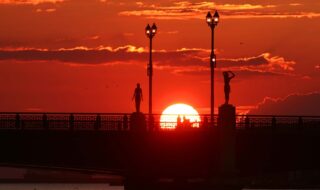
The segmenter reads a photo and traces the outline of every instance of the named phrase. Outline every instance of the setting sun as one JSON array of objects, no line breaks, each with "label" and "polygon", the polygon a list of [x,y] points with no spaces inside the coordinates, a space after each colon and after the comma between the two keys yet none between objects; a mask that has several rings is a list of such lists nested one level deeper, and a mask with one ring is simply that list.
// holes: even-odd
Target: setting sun
[{"label": "setting sun", "polygon": [[178,127],[185,127],[183,128],[190,127],[199,127],[199,124],[201,120],[199,115],[197,111],[191,106],[186,104],[175,104],[166,108],[162,113],[160,120],[161,124],[160,123],[161,128],[172,129],[174,129]]}]

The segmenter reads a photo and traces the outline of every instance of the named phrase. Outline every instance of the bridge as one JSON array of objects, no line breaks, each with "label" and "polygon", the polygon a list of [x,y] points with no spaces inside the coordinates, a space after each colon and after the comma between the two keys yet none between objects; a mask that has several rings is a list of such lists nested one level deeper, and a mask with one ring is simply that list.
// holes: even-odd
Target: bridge
[{"label": "bridge", "polygon": [[173,129],[163,128],[176,122],[160,121],[160,115],[144,115],[142,121],[137,121],[132,114],[100,113],[0,113],[0,164],[34,165],[64,168],[74,168],[98,171],[108,171],[125,177],[125,189],[139,189],[143,186],[162,189],[185,187],[197,189],[227,188],[238,189],[245,187],[275,187],[318,187],[320,175],[320,116],[283,116],[261,115],[236,115],[233,127],[223,127],[219,117],[215,116],[214,121],[210,121],[209,115],[200,115],[201,120],[194,123],[196,127],[184,126]]}]

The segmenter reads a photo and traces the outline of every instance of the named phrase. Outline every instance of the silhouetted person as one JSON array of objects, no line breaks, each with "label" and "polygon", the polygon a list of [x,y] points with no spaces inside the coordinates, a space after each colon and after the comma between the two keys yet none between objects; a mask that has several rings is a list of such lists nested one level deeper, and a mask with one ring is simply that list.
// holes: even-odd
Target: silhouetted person
[{"label": "silhouetted person", "polygon": [[190,128],[191,126],[191,124],[190,119],[186,119],[185,122],[187,128]]},{"label": "silhouetted person", "polygon": [[123,117],[123,128],[124,130],[128,130],[128,117],[129,116],[125,115]]},{"label": "silhouetted person", "polygon": [[42,121],[43,121],[43,125],[44,129],[48,129],[48,118],[46,114],[43,114]]},{"label": "silhouetted person", "polygon": [[191,126],[190,119],[187,119],[186,116],[183,116],[183,124],[184,128],[192,127]]},{"label": "silhouetted person", "polygon": [[178,115],[177,120],[177,127],[180,128],[182,123],[181,121],[181,117],[182,116]]},{"label": "silhouetted person", "polygon": [[72,130],[74,129],[74,115],[72,114],[70,114],[69,119],[69,129]]},{"label": "silhouetted person", "polygon": [[16,115],[15,126],[18,130],[20,127],[20,115],[17,113]]},{"label": "silhouetted person", "polygon": [[[235,74],[233,72],[229,71],[225,71],[224,73],[223,71],[224,80],[224,84],[225,100],[225,104],[228,104],[229,102],[230,87],[230,83],[231,79],[235,77]],[[232,75],[229,75],[230,74]]]},{"label": "silhouetted person", "polygon": [[94,129],[97,130],[101,128],[101,118],[100,114],[97,114],[96,119],[96,120],[95,124]]},{"label": "silhouetted person", "polygon": [[132,98],[132,100],[135,99],[136,112],[140,112],[140,104],[142,100],[143,102],[142,88],[141,90],[140,85],[141,84],[137,83],[137,87],[135,89],[134,94]]}]

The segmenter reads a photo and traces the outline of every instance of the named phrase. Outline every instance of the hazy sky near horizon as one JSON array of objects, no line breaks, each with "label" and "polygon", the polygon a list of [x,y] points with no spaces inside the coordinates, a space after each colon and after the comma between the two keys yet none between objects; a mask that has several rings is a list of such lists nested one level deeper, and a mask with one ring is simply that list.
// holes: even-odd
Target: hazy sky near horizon
[{"label": "hazy sky near horizon", "polygon": [[[136,83],[140,81],[144,95],[142,111],[147,112],[148,92],[148,81],[146,69],[148,61],[148,50],[149,42],[144,32],[146,24],[156,22],[159,31],[153,39],[154,51],[154,112],[159,113],[173,103],[183,103],[190,104],[202,113],[209,113],[210,99],[210,70],[209,65],[210,43],[210,30],[205,21],[205,17],[208,10],[218,9],[221,20],[215,31],[215,49],[218,61],[215,76],[215,106],[224,103],[222,70],[231,70],[237,75],[231,82],[231,103],[237,106],[239,111],[252,108],[264,102],[267,97],[274,99],[284,98],[296,94],[308,100],[308,94],[320,92],[320,2],[315,0],[272,0],[268,1],[256,0],[183,1],[167,0],[152,1],[80,0],[0,0],[0,111],[38,111],[61,112],[134,112],[134,105],[131,99]],[[314,97],[315,105],[319,104],[320,100]]]}]

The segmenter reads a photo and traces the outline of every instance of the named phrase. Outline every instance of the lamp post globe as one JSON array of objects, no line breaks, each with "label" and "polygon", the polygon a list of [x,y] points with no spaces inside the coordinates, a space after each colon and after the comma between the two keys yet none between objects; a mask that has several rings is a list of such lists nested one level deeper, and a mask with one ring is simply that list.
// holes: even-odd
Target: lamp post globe
[{"label": "lamp post globe", "polygon": [[149,36],[151,31],[151,28],[149,24],[148,24],[145,29],[146,35]]},{"label": "lamp post globe", "polygon": [[215,25],[217,25],[219,21],[219,14],[217,10],[216,9],[214,16],[213,17],[213,21]]},{"label": "lamp post globe", "polygon": [[152,33],[153,37],[156,33],[157,31],[157,27],[154,22],[151,28]]},{"label": "lamp post globe", "polygon": [[206,21],[208,24],[209,26],[211,24],[212,20],[212,16],[210,12],[208,12],[206,17]]}]

